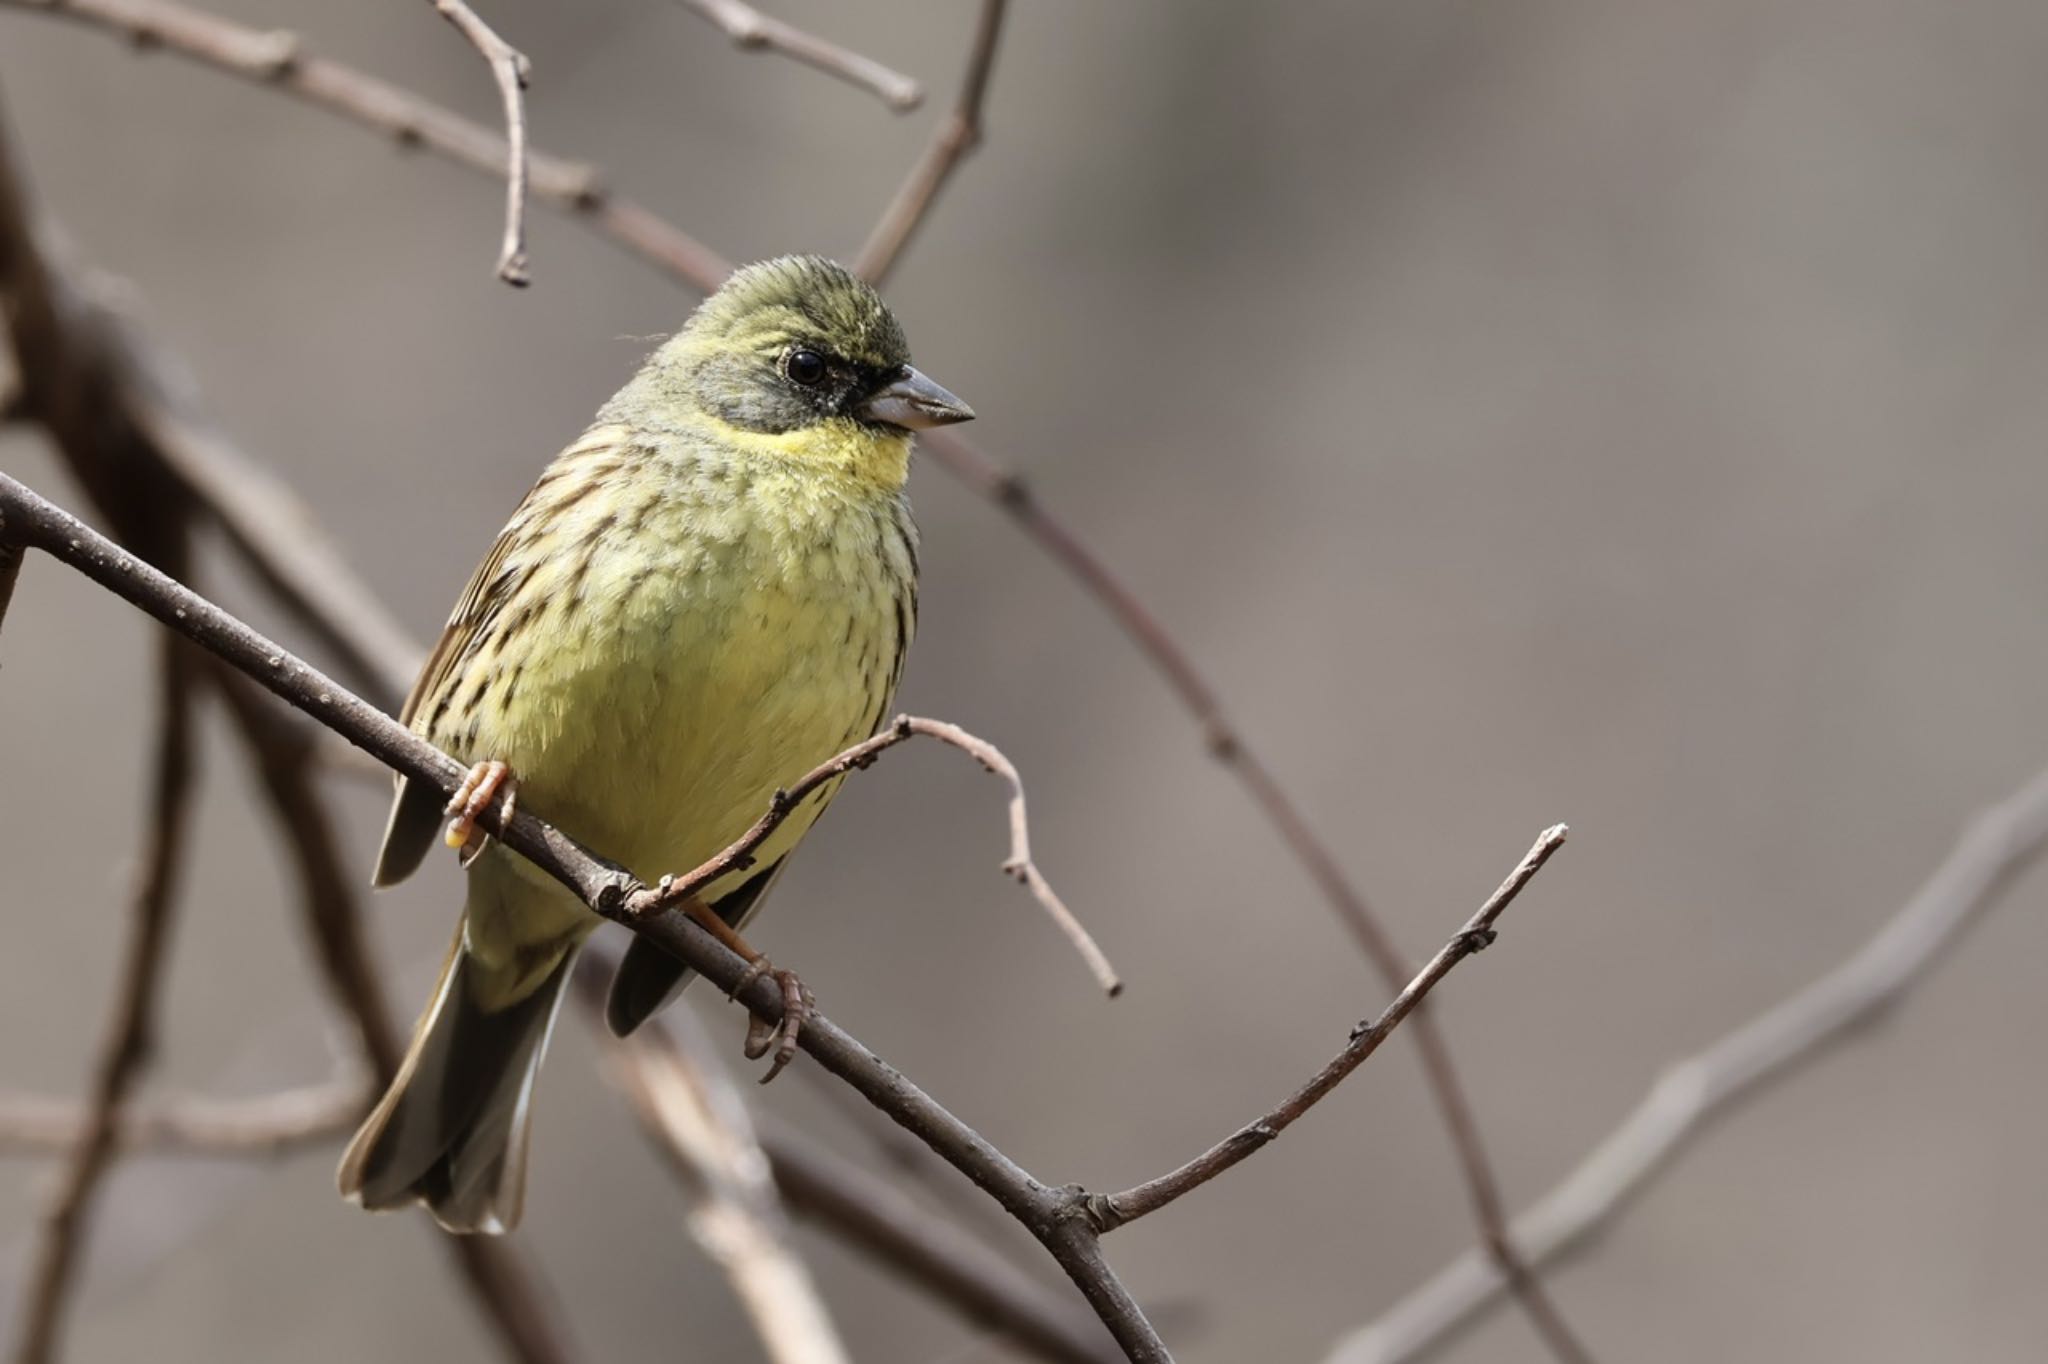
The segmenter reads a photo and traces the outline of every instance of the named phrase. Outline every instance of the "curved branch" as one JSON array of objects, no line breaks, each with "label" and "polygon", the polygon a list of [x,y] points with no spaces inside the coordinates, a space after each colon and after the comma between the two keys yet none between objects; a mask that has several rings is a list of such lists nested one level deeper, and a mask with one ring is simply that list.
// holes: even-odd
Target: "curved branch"
[{"label": "curved branch", "polygon": [[901,114],[916,109],[923,102],[924,90],[916,80],[862,55],[764,13],[740,0],[682,0],[683,4],[720,28],[740,49],[775,51],[876,95],[892,110]]},{"label": "curved branch", "polygon": [[530,78],[530,63],[524,54],[510,46],[462,0],[428,0],[435,10],[452,24],[485,60],[499,91],[504,113],[507,149],[506,168],[507,199],[503,237],[496,269],[499,278],[517,288],[531,283],[525,244],[525,209],[528,178],[527,125],[523,92]]}]

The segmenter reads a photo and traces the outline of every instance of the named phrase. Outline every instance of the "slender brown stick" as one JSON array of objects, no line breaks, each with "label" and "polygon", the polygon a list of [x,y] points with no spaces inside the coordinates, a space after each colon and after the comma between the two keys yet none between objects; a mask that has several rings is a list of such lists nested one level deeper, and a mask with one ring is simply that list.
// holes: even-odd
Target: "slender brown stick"
[{"label": "slender brown stick", "polygon": [[[47,553],[130,603],[409,778],[450,793],[459,788],[467,769],[280,646],[111,542],[7,475],[0,473],[0,512],[12,540]],[[800,1047],[994,1197],[1047,1247],[1135,1364],[1163,1364],[1171,1357],[1139,1307],[1107,1267],[1086,1218],[1081,1191],[1049,1186],[1039,1181],[825,1016],[814,1010],[802,1029]],[[783,994],[778,983],[762,976],[682,912],[652,909],[659,893],[524,810],[505,821],[494,806],[478,823],[577,894],[594,911],[648,938],[772,1025],[781,1021]],[[453,1238],[462,1247],[496,1244],[481,1237]]]},{"label": "slender brown stick", "polygon": [[876,95],[898,114],[916,109],[925,97],[919,82],[876,61],[764,13],[740,0],[682,0],[683,4],[721,29],[741,49],[777,52]]},{"label": "slender brown stick", "polygon": [[525,238],[525,211],[528,180],[527,123],[523,92],[530,78],[530,63],[523,53],[511,47],[462,0],[428,0],[435,10],[452,24],[485,60],[499,91],[504,111],[507,150],[506,171],[507,198],[503,236],[495,272],[500,279],[519,288],[530,283]]},{"label": "slender brown stick", "polygon": [[[119,1114],[115,1141],[122,1152],[203,1157],[271,1158],[285,1155],[344,1136],[375,1098],[361,1076],[348,1074],[322,1083],[239,1099],[218,1099],[195,1096],[131,1103]],[[0,1154],[33,1155],[72,1149],[92,1120],[89,1106],[76,1100],[34,1094],[0,1093]]]},{"label": "slender brown stick", "polygon": [[1011,850],[1002,870],[1027,888],[1080,955],[1109,997],[1116,997],[1123,985],[1101,949],[1040,873],[1032,857],[1021,777],[1012,763],[994,745],[948,722],[901,714],[887,728],[812,769],[788,787],[777,792],[768,809],[739,839],[692,871],[678,877],[664,877],[643,912],[662,912],[683,905],[705,886],[723,876],[753,866],[752,854],[812,791],[871,764],[885,751],[919,735],[938,740],[971,756],[988,771],[1003,778],[1011,788],[1009,807]]},{"label": "slender brown stick", "polygon": [[56,1357],[63,1312],[83,1251],[95,1192],[118,1153],[122,1107],[148,1060],[183,857],[195,760],[189,669],[195,657],[183,641],[168,635],[161,640],[157,747],[150,787],[148,824],[132,897],[133,926],[114,999],[114,1009],[97,1059],[84,1123],[42,1224],[24,1296],[20,1334],[12,1354],[17,1364],[41,1364]]},{"label": "slender brown stick", "polygon": [[[1577,1249],[1629,1204],[1705,1127],[1759,1088],[1826,1054],[1828,1048],[1903,1000],[2014,882],[2048,852],[2048,770],[2005,799],[1972,818],[1942,863],[1901,908],[1848,958],[1773,1007],[1737,1026],[1705,1049],[1665,1067],[1643,1100],[1570,1174],[1513,1221],[1513,1237],[1538,1264],[1562,1259]],[[1388,1364],[1428,1354],[1499,1299],[1506,1285],[1484,1255],[1469,1250],[1334,1349],[1328,1364]]]},{"label": "slender brown stick", "polygon": [[887,277],[959,163],[980,144],[983,134],[982,114],[1006,8],[1006,0],[983,0],[965,71],[954,103],[935,131],[932,138],[876,224],[857,258],[855,272],[878,284]]},{"label": "slender brown stick", "polygon": [[1343,1050],[1283,1103],[1172,1172],[1119,1193],[1091,1198],[1088,1210],[1098,1229],[1106,1232],[1149,1214],[1200,1187],[1273,1141],[1364,1062],[1446,974],[1465,958],[1491,944],[1495,936],[1494,923],[1567,838],[1568,828],[1561,824],[1545,830],[1498,889],[1374,1020],[1357,1025]]}]

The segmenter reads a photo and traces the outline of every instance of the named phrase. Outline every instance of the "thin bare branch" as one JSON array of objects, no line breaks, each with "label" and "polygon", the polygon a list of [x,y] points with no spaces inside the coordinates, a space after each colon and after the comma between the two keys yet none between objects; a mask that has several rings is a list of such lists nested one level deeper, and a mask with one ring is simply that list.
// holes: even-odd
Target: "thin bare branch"
[{"label": "thin bare branch", "polygon": [[983,134],[982,114],[1006,8],[1006,0],[983,0],[965,71],[955,103],[937,127],[932,138],[876,224],[857,258],[855,272],[878,284],[887,277],[959,163],[980,144]]},{"label": "thin bare branch", "polygon": [[752,853],[815,790],[872,764],[884,751],[922,734],[965,752],[987,770],[1009,783],[1010,855],[1001,869],[1026,888],[1086,962],[1101,988],[1112,998],[1121,993],[1122,983],[1100,948],[1042,875],[1031,857],[1028,823],[1021,778],[1013,764],[994,745],[948,722],[901,714],[887,728],[812,769],[788,787],[777,792],[769,808],[739,839],[692,871],[678,877],[664,877],[642,912],[661,912],[680,906],[713,880],[753,866]]},{"label": "thin bare branch", "polygon": [[[628,1099],[648,1137],[680,1177],[691,1202],[688,1224],[696,1243],[724,1272],[772,1364],[842,1364],[849,1358],[807,1266],[794,1247],[767,1156],[759,1146],[749,1114],[693,1013],[674,1009],[657,1027],[644,1027],[609,1051],[606,1071]],[[586,993],[601,1005],[603,982],[594,971],[579,972]]]},{"label": "thin bare branch", "polygon": [[24,1296],[20,1334],[12,1354],[18,1364],[43,1364],[57,1356],[63,1313],[83,1252],[94,1194],[118,1154],[122,1107],[148,1060],[184,851],[194,767],[193,713],[189,669],[195,657],[181,640],[168,636],[161,640],[157,749],[150,784],[148,823],[132,896],[133,926],[115,993],[113,1011],[95,1066],[86,1114],[57,1189],[44,1216]]},{"label": "thin bare branch", "polygon": [[[1566,1178],[1514,1220],[1512,1235],[1524,1254],[1538,1264],[1564,1258],[1626,1207],[1706,1125],[1763,1085],[1825,1055],[1828,1048],[1903,999],[2014,881],[2048,852],[2048,770],[2012,795],[1972,818],[1943,862],[1900,909],[1851,956],[1761,1015],[1748,1020],[1703,1050],[1665,1068],[1642,1101]],[[1337,1343],[1327,1364],[1389,1364],[1426,1355],[1497,1300],[1505,1288],[1498,1272],[1483,1255],[1468,1250],[1366,1327]]]},{"label": "thin bare branch", "polygon": [[504,231],[496,269],[497,276],[512,286],[525,287],[530,281],[525,239],[525,211],[528,180],[527,123],[523,93],[530,77],[530,63],[524,54],[510,46],[462,0],[428,0],[434,9],[452,24],[485,60],[500,93],[506,132],[507,155],[505,176],[507,189]]},{"label": "thin bare branch", "polygon": [[867,57],[766,14],[740,0],[680,0],[683,4],[717,26],[741,49],[777,52],[874,94],[895,112],[906,113],[919,107],[925,95],[918,81]]},{"label": "thin bare branch", "polygon": [[[163,49],[277,90],[388,135],[400,146],[426,151],[494,178],[506,176],[513,152],[505,137],[421,96],[342,63],[311,56],[295,33],[249,27],[171,0],[0,0],[0,6],[69,19],[126,37],[139,50]],[[704,290],[714,289],[731,271],[731,265],[696,239],[637,204],[608,194],[591,166],[527,150],[530,195],[577,216],[625,250]]]},{"label": "thin bare branch", "polygon": [[1109,1231],[1155,1211],[1210,1181],[1273,1141],[1361,1065],[1443,977],[1466,957],[1491,944],[1496,920],[1566,839],[1569,830],[1562,824],[1546,829],[1503,883],[1374,1021],[1362,1022],[1353,1030],[1345,1048],[1302,1087],[1266,1115],[1246,1125],[1180,1168],[1120,1193],[1091,1197],[1088,1211],[1099,1230]]},{"label": "thin bare branch", "polygon": [[[131,1103],[119,1115],[114,1139],[123,1153],[204,1157],[271,1158],[337,1139],[358,1122],[374,1097],[363,1077],[350,1073],[322,1083],[239,1099],[186,1096]],[[73,1148],[90,1123],[89,1106],[77,1100],[33,1094],[0,1093],[0,1154],[36,1156]]]},{"label": "thin bare branch", "polygon": [[[452,794],[462,783],[465,767],[240,621],[143,562],[5,474],[0,474],[0,510],[9,536],[70,566],[412,779]],[[1082,1192],[1043,1184],[820,1012],[813,1011],[801,1032],[801,1048],[926,1143],[1005,1207],[1045,1244],[1135,1364],[1165,1364],[1170,1355],[1136,1303],[1106,1266],[1081,1206]],[[697,971],[768,1024],[780,1023],[784,993],[682,912],[651,912],[659,893],[524,810],[505,822],[495,806],[478,823],[577,894],[598,914],[627,926]],[[453,1238],[461,1248],[496,1244],[481,1237]]]}]

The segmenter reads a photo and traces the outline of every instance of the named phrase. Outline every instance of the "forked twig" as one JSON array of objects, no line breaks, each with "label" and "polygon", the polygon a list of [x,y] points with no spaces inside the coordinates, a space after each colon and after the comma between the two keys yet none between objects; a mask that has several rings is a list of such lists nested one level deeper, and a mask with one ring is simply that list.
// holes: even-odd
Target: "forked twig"
[{"label": "forked twig", "polygon": [[462,0],[428,0],[435,10],[451,23],[485,60],[498,88],[503,106],[507,149],[506,171],[507,198],[503,238],[496,268],[498,278],[522,288],[530,282],[525,241],[525,212],[528,180],[527,121],[523,93],[530,76],[530,63],[524,54],[510,46]]},{"label": "forked twig", "polygon": [[752,854],[811,793],[873,763],[885,751],[921,734],[963,751],[1009,785],[1010,854],[1001,869],[1028,890],[1085,961],[1100,986],[1112,999],[1122,992],[1121,980],[1090,934],[1050,886],[1032,859],[1022,780],[1012,762],[993,745],[952,723],[901,714],[885,729],[824,762],[775,795],[768,809],[739,839],[695,869],[683,875],[666,877],[650,892],[627,903],[628,912],[653,915],[680,906],[714,880],[753,866]]},{"label": "forked twig", "polygon": [[767,14],[740,0],[680,0],[685,5],[718,27],[741,49],[774,51],[877,95],[891,110],[901,113],[917,109],[925,95],[918,81],[867,57]]}]

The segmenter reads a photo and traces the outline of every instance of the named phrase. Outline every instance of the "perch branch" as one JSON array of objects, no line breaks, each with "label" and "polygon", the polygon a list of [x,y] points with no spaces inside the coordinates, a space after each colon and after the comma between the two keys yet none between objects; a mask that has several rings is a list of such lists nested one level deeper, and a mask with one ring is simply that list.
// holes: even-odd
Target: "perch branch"
[{"label": "perch branch", "polygon": [[999,41],[1007,0],[983,0],[962,83],[954,104],[876,224],[856,259],[855,272],[878,284],[887,277],[958,164],[979,145],[983,135],[982,113]]},{"label": "perch branch", "polygon": [[524,54],[510,46],[462,0],[429,0],[435,10],[462,34],[486,62],[498,89],[503,107],[507,153],[505,164],[507,195],[503,236],[495,273],[502,280],[519,288],[530,283],[525,237],[525,214],[528,179],[527,122],[523,92],[530,78],[530,63]]},{"label": "perch branch", "polygon": [[1561,824],[1545,830],[1498,889],[1376,1018],[1355,1027],[1344,1049],[1283,1103],[1174,1171],[1120,1193],[1092,1198],[1088,1210],[1098,1229],[1107,1232],[1153,1212],[1207,1183],[1271,1142],[1361,1065],[1449,971],[1465,958],[1493,943],[1495,922],[1567,838],[1568,828]]},{"label": "perch branch", "polygon": [[[464,767],[282,648],[143,562],[6,475],[0,473],[0,515],[10,539],[49,554],[131,603],[409,778],[451,793],[462,783]],[[806,1052],[925,1142],[1004,1206],[1049,1249],[1133,1362],[1159,1364],[1171,1357],[1139,1307],[1102,1260],[1095,1234],[1087,1224],[1079,1191],[1045,1186],[820,1012],[807,1020],[799,1043]],[[730,994],[750,975],[747,965],[683,913],[657,909],[659,893],[525,811],[503,822],[494,807],[479,823],[581,897],[592,910],[648,938]],[[778,1024],[783,1000],[776,983],[756,975],[737,997],[756,1017]],[[457,1238],[460,1245],[480,1244],[480,1238]]]},{"label": "perch branch", "polygon": [[764,13],[740,0],[682,0],[683,4],[722,30],[739,49],[777,52],[876,95],[891,109],[901,114],[916,109],[925,98],[919,82],[876,61]]},{"label": "perch branch", "polygon": [[94,1194],[118,1154],[122,1107],[149,1059],[191,804],[188,798],[195,763],[190,668],[193,658],[183,640],[167,635],[161,639],[157,747],[150,784],[149,821],[132,896],[133,926],[114,999],[114,1010],[96,1062],[85,1117],[42,1225],[25,1288],[20,1335],[12,1355],[18,1364],[41,1364],[56,1357],[64,1308],[82,1256]]},{"label": "perch branch", "polygon": [[[1826,1049],[1901,1000],[2014,881],[2048,850],[2048,770],[1971,820],[1946,858],[1912,897],[1851,956],[1774,1007],[1664,1071],[1638,1106],[1561,1182],[1513,1221],[1514,1242],[1537,1264],[1564,1258],[1621,1211],[1710,1122],[1757,1088],[1824,1054]],[[1425,1355],[1497,1300],[1504,1290],[1498,1269],[1469,1250],[1370,1324],[1338,1343],[1327,1364],[1388,1364]]]}]

